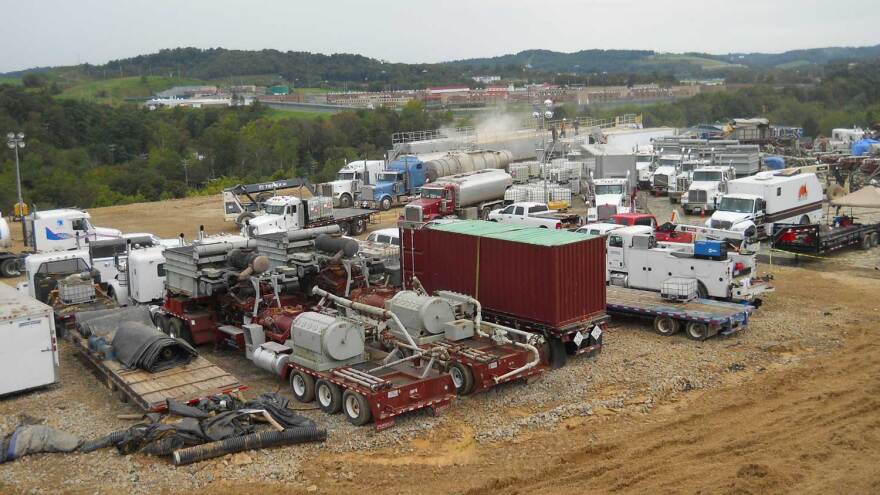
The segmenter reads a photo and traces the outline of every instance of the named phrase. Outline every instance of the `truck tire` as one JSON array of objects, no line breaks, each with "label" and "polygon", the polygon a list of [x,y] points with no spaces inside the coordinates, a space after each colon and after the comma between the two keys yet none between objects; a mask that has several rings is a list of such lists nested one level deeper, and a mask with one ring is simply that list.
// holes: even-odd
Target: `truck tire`
[{"label": "truck tire", "polygon": [[344,221],[343,222],[339,222],[338,224],[340,228],[340,235],[345,236],[346,236],[350,235],[351,231],[351,227],[349,223]]},{"label": "truck tire", "polygon": [[805,215],[803,215],[800,219],[799,224],[802,225],[808,225],[811,223],[810,220],[809,216]]},{"label": "truck tire", "polygon": [[680,330],[680,323],[676,320],[667,316],[657,316],[654,320],[653,325],[654,331],[659,334],[665,336],[672,336]]},{"label": "truck tire", "polygon": [[471,371],[470,367],[458,362],[454,362],[450,367],[449,373],[452,378],[454,386],[455,386],[457,395],[462,396],[470,394],[472,392],[474,384],[473,372]]},{"label": "truck tire", "polygon": [[386,196],[382,198],[379,204],[380,210],[385,211],[386,211],[390,210],[392,203],[392,202],[391,198]]},{"label": "truck tire", "polygon": [[877,247],[880,242],[880,235],[876,232],[871,234],[870,233],[872,247]]},{"label": "truck tire", "polygon": [[256,215],[252,212],[242,212],[236,219],[235,224],[240,228],[244,226],[249,220],[253,219]]},{"label": "truck tire", "polygon": [[289,378],[291,389],[296,400],[302,403],[309,403],[315,400],[315,380],[312,376],[294,369],[291,373]]},{"label": "truck tire", "polygon": [[7,278],[12,278],[17,277],[21,275],[19,268],[19,261],[15,258],[10,258],[5,260],[0,263],[0,275]]},{"label": "truck tire", "polygon": [[868,250],[872,247],[872,243],[873,235],[871,234],[866,234],[862,237],[861,242],[861,249],[864,250]]},{"label": "truck tire", "polygon": [[365,219],[358,219],[352,222],[353,228],[353,235],[360,235],[366,232],[367,228],[367,223]]},{"label": "truck tire", "polygon": [[550,337],[547,344],[548,358],[551,369],[559,369],[565,366],[567,362],[567,355],[565,343],[560,339],[556,337]]},{"label": "truck tire", "polygon": [[705,340],[708,336],[709,332],[708,327],[705,323],[697,322],[689,322],[686,327],[686,334],[689,339],[697,341],[701,341]]},{"label": "truck tire", "polygon": [[372,415],[369,404],[365,397],[361,394],[350,390],[346,390],[342,397],[343,408],[348,421],[355,426],[362,426],[370,422]]},{"label": "truck tire", "polygon": [[179,318],[173,317],[169,319],[169,336],[182,340],[193,346],[192,334],[188,325],[182,320]]},{"label": "truck tire", "polygon": [[315,392],[318,404],[322,411],[328,414],[337,414],[342,408],[342,392],[339,386],[323,379],[316,382]]},{"label": "truck tire", "polygon": [[351,208],[353,204],[353,201],[351,195],[347,194],[342,194],[340,197],[339,202],[340,208]]},{"label": "truck tire", "polygon": [[697,286],[697,295],[699,299],[706,299],[709,297],[707,288],[706,287],[702,281],[698,281]]}]

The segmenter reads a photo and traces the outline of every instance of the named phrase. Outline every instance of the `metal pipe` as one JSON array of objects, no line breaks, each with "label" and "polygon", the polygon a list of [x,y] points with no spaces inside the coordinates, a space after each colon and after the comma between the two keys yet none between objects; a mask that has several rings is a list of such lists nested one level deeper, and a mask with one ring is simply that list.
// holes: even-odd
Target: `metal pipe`
[{"label": "metal pipe", "polygon": [[173,465],[180,466],[221,456],[226,454],[281,445],[286,445],[298,443],[324,441],[326,437],[326,430],[312,426],[290,428],[283,431],[266,431],[232,438],[174,451],[173,456]]},{"label": "metal pipe", "polygon": [[357,377],[349,375],[343,373],[338,370],[333,370],[332,374],[346,380],[348,380],[370,389],[373,391],[377,390],[378,386],[377,384],[370,383],[363,380]]},{"label": "metal pipe", "polygon": [[494,378],[496,384],[509,378],[535,367],[540,361],[540,355],[538,349],[534,346],[530,344],[525,344],[517,342],[511,342],[515,346],[525,348],[529,350],[533,353],[534,359],[521,367]]},{"label": "metal pipe", "polygon": [[321,234],[333,235],[341,233],[341,229],[339,225],[334,224],[334,225],[297,230],[288,231],[286,234],[289,241],[298,241],[314,239]]},{"label": "metal pipe", "polygon": [[422,353],[423,351],[417,346],[412,337],[395,314],[390,311],[361,303],[355,302],[329,293],[316,286],[311,290],[313,294],[328,298],[337,304],[359,312],[366,313],[381,318],[392,320],[400,332],[411,346],[415,352]]}]

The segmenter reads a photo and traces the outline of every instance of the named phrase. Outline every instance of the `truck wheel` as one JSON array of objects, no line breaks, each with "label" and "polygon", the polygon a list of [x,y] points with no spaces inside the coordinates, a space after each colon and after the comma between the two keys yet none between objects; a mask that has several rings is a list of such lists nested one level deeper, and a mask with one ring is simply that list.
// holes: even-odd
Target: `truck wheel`
[{"label": "truck wheel", "polygon": [[564,367],[567,362],[567,354],[565,345],[559,338],[551,337],[547,342],[549,362],[551,369],[558,369]]},{"label": "truck wheel", "polygon": [[340,208],[349,208],[352,206],[353,202],[352,198],[350,195],[346,194],[342,194],[339,201]]},{"label": "truck wheel", "polygon": [[708,336],[708,328],[706,324],[698,322],[689,322],[686,327],[686,336],[692,340],[701,341],[705,340]]},{"label": "truck wheel", "polygon": [[702,281],[698,281],[697,288],[697,297],[700,299],[706,299],[710,296],[708,296],[708,291],[706,287],[703,283]]},{"label": "truck wheel", "polygon": [[246,222],[256,217],[253,212],[242,212],[236,219],[235,224],[240,228],[244,226]]},{"label": "truck wheel", "polygon": [[305,403],[309,403],[315,400],[315,379],[311,375],[295,370],[290,375],[290,384],[294,397],[300,402]]},{"label": "truck wheel", "polygon": [[344,412],[349,422],[355,426],[362,426],[370,422],[372,414],[368,402],[365,397],[361,394],[347,389],[342,396],[342,401],[344,405]]},{"label": "truck wheel", "polygon": [[800,222],[799,220],[800,225],[809,225],[810,223],[810,218],[806,215],[804,215],[800,218]]},{"label": "truck wheel", "polygon": [[342,392],[339,386],[325,380],[318,380],[316,384],[315,391],[319,407],[327,414],[336,414],[342,409]]},{"label": "truck wheel", "polygon": [[876,233],[871,234],[871,239],[872,247],[877,247],[880,242],[880,234]]},{"label": "truck wheel", "polygon": [[340,231],[340,235],[344,236],[348,236],[350,234],[351,230],[350,224],[347,222],[341,222],[338,224],[341,230]]},{"label": "truck wheel", "polygon": [[472,393],[474,383],[473,374],[469,367],[461,363],[455,362],[450,367],[449,373],[455,386],[457,395],[463,396]]},{"label": "truck wheel", "polygon": [[353,235],[360,235],[366,232],[367,228],[367,224],[366,220],[362,219],[358,219],[353,222],[354,228]]},{"label": "truck wheel", "polygon": [[391,198],[387,197],[383,197],[379,205],[381,210],[384,211],[388,211],[391,207],[392,203]]},{"label": "truck wheel", "polygon": [[871,234],[867,234],[862,237],[861,242],[861,249],[864,250],[869,250],[872,246],[872,241],[873,235]]},{"label": "truck wheel", "polygon": [[656,333],[665,336],[672,336],[680,330],[680,325],[678,321],[668,316],[657,316],[654,320],[653,327]]},{"label": "truck wheel", "polygon": [[17,277],[21,275],[19,268],[18,260],[14,258],[10,258],[3,261],[0,265],[0,275],[7,278],[12,278]]},{"label": "truck wheel", "polygon": [[182,319],[171,317],[173,318],[169,318],[169,336],[182,340],[193,346],[192,335],[190,329],[186,323]]}]

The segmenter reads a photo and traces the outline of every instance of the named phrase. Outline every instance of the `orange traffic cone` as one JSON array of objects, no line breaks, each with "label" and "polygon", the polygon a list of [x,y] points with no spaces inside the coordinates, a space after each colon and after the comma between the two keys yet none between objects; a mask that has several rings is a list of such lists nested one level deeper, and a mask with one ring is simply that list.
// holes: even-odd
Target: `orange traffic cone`
[{"label": "orange traffic cone", "polygon": [[700,212],[700,218],[703,219],[705,218],[705,210],[701,209]]}]

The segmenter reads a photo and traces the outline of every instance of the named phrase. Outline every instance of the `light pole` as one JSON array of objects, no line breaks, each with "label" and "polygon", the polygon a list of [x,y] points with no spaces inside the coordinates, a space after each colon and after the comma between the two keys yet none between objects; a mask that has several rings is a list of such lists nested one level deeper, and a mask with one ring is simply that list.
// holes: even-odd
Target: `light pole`
[{"label": "light pole", "polygon": [[19,158],[19,154],[18,150],[25,147],[25,136],[23,132],[15,133],[11,132],[7,134],[7,144],[9,148],[14,150],[16,169],[17,191],[17,200],[18,216],[23,218],[24,214],[24,206],[22,197],[21,180]]},{"label": "light pole", "polygon": [[553,104],[552,100],[548,99],[544,101],[545,110],[543,113],[536,110],[532,114],[534,119],[535,118],[541,133],[541,155],[539,160],[542,164],[542,173],[544,176],[544,194],[545,202],[549,202],[548,187],[547,183],[549,172],[547,165],[549,161],[547,157],[546,130],[546,123],[554,117],[552,110]]}]

